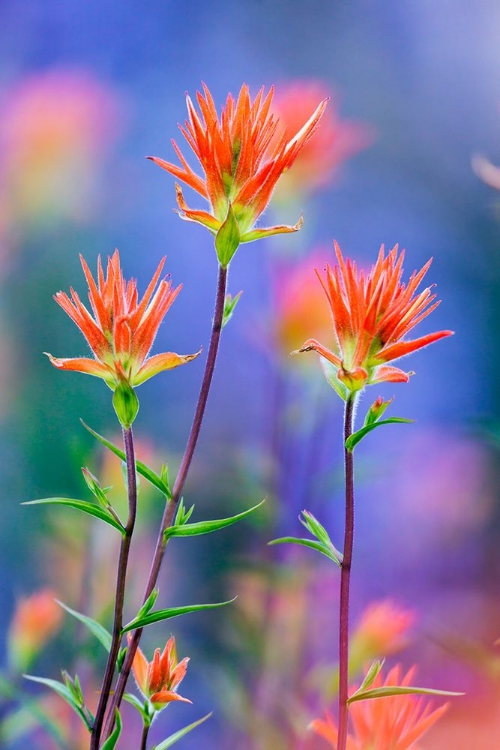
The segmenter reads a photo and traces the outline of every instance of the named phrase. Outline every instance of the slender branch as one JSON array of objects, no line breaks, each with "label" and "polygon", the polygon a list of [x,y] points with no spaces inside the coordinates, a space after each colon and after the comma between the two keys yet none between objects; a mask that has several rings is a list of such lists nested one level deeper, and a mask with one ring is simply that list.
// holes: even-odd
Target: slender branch
[{"label": "slender branch", "polygon": [[[153,590],[156,584],[165,552],[166,544],[164,533],[172,524],[191,463],[198,440],[215,367],[222,325],[227,282],[227,268],[219,267],[214,314],[210,341],[204,373],[194,417],[185,450],[173,488],[171,500],[166,504],[143,601],[147,599]],[[133,633],[114,693],[113,699],[105,727],[105,738],[109,737],[113,729],[114,723],[115,711],[120,705],[136,651],[142,634],[142,629],[137,629]]]},{"label": "slender branch", "polygon": [[126,456],[128,492],[128,518],[120,549],[117,577],[112,641],[102,685],[99,702],[92,732],[90,750],[99,750],[101,732],[118,656],[122,639],[123,617],[123,610],[128,561],[131,541],[136,519],[137,497],[136,470],[133,434],[131,428],[123,428],[123,437]]},{"label": "slender branch", "polygon": [[142,733],[141,737],[141,741],[140,750],[147,750],[147,741],[149,733],[150,728],[150,724],[144,724]]},{"label": "slender branch", "polygon": [[[354,533],[354,472],[353,453],[344,448],[345,476],[345,526],[343,560],[341,570],[340,610],[339,633],[339,724],[337,744],[337,750],[346,750],[348,722],[348,703],[349,631],[349,595]],[[344,442],[349,438],[353,431],[354,411],[356,395],[351,393],[346,402],[344,418]]]}]

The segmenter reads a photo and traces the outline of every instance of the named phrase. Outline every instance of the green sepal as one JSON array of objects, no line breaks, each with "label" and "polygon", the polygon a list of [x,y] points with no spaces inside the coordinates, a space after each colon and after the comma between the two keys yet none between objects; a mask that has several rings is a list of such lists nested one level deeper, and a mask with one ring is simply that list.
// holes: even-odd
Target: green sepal
[{"label": "green sepal", "polygon": [[408,686],[384,686],[362,691],[358,690],[347,699],[349,704],[357,701],[402,695],[423,695],[446,696],[456,697],[464,695],[464,693]]},{"label": "green sepal", "polygon": [[112,639],[112,634],[98,622],[92,618],[82,614],[73,609],[56,599],[55,601],[67,612],[85,625],[90,631],[99,641],[101,643],[108,653],[111,649]]},{"label": "green sepal", "polygon": [[[144,463],[136,459],[136,471],[140,474],[161,492],[165,496],[170,500],[171,494],[169,486],[165,481],[168,477],[168,472],[165,466],[162,466],[162,475],[160,476]],[[88,426],[83,420],[80,420],[83,426],[103,445],[123,461],[126,462],[126,457],[125,452]]]},{"label": "green sepal", "polygon": [[349,391],[337,377],[337,369],[333,364],[320,355],[320,364],[327,381],[343,401],[347,401]]},{"label": "green sepal", "polygon": [[109,737],[104,743],[99,750],[114,750],[121,733],[122,727],[122,723],[120,714],[117,708],[116,710],[116,724],[114,729],[112,733]]},{"label": "green sepal", "polygon": [[151,750],[166,750],[174,744],[178,740],[212,716],[212,711],[200,719],[185,727],[179,730],[163,741],[159,745],[155,745]]},{"label": "green sepal", "polygon": [[[92,727],[93,717],[88,710],[76,700],[74,687],[72,682],[72,689],[68,685],[52,679],[39,677],[28,675],[23,675],[26,679],[49,687],[68,703],[80,717],[90,731]],[[63,673],[65,680],[69,679],[67,673]]]},{"label": "green sepal", "polygon": [[218,259],[222,268],[227,268],[239,245],[241,240],[239,226],[231,204],[229,202],[228,210],[226,218],[219,228],[215,237],[215,246]]},{"label": "green sepal", "polygon": [[[176,536],[191,536],[205,534],[213,532],[231,525],[252,513],[260,507],[265,502],[265,498],[257,505],[232,517],[208,521],[202,521],[188,524],[184,521],[178,524],[175,524],[165,530],[164,535],[165,541]],[[188,511],[189,516],[193,508]]]},{"label": "green sepal", "polygon": [[289,537],[282,537],[268,542],[268,545],[273,545],[283,543],[290,543],[311,548],[326,556],[334,562],[340,567],[342,566],[342,555],[339,551],[334,552],[325,545],[320,542],[303,538]]},{"label": "green sepal", "polygon": [[112,400],[114,409],[120,423],[125,429],[129,429],[133,423],[139,411],[139,400],[132,386],[126,381],[121,381],[116,387],[114,391]]},{"label": "green sepal", "polygon": [[409,424],[414,422],[416,420],[394,417],[374,422],[363,427],[359,430],[353,433],[345,442],[345,447],[349,452],[353,451],[355,446],[371,431],[378,427],[389,424]]},{"label": "green sepal", "polygon": [[243,292],[241,291],[233,298],[231,294],[227,294],[225,298],[222,322],[222,329],[226,326],[233,314],[236,306]]},{"label": "green sepal", "polygon": [[151,624],[189,613],[198,611],[218,608],[234,602],[237,597],[224,602],[210,604],[194,605],[190,605],[182,607],[170,608],[150,613],[140,618],[136,617],[122,629],[122,634],[132,630],[139,629]]},{"label": "green sepal", "polygon": [[44,504],[61,505],[74,508],[104,521],[119,531],[123,536],[125,533],[125,529],[115,517],[107,510],[102,507],[86,501],[67,498],[53,497],[55,498],[45,498],[22,503],[22,505],[37,505]]}]

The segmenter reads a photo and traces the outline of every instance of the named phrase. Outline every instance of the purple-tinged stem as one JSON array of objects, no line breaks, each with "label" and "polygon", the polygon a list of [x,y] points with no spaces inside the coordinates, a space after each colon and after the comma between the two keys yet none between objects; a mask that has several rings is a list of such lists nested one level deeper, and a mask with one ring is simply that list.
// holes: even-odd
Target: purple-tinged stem
[{"label": "purple-tinged stem", "polygon": [[131,541],[136,519],[137,499],[136,467],[133,435],[131,427],[123,430],[123,437],[126,457],[128,496],[128,517],[121,543],[120,550],[117,577],[113,629],[111,646],[101,689],[99,701],[92,732],[90,750],[98,750],[100,746],[100,737],[118,656],[122,640],[123,614],[127,570]]},{"label": "purple-tinged stem", "polygon": [[[166,544],[164,533],[172,524],[191,463],[198,439],[214,372],[222,327],[227,281],[227,268],[219,267],[214,314],[210,341],[205,369],[194,417],[185,450],[174,485],[170,501],[166,504],[143,601],[146,601],[155,587],[165,552]],[[104,737],[108,738],[113,729],[115,719],[116,709],[119,708],[131,669],[133,660],[143,631],[139,628],[133,632],[117,683],[105,727]]]},{"label": "purple-tinged stem", "polygon": [[[349,657],[349,599],[354,533],[354,473],[353,452],[344,448],[345,476],[345,525],[343,559],[341,569],[340,612],[339,627],[339,724],[337,744],[337,750],[346,750],[348,723],[348,679]],[[353,431],[355,401],[356,395],[351,393],[346,402],[344,417],[344,443],[349,438]]]}]

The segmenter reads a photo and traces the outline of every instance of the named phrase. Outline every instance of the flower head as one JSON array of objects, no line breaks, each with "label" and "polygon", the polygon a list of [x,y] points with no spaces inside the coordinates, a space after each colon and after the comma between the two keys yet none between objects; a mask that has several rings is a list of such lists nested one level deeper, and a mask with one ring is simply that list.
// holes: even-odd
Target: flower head
[{"label": "flower head", "polygon": [[95,358],[82,358],[60,359],[48,354],[51,363],[59,369],[79,371],[102,378],[113,391],[122,383],[132,387],[137,386],[161,371],[174,368],[194,359],[198,354],[182,355],[171,352],[148,356],[161,322],[182,287],[173,288],[170,280],[159,280],[166,258],[162,259],[140,302],[138,296],[136,280],[125,281],[121,268],[118,250],[108,260],[106,278],[99,257],[96,283],[84,259],[80,257],[83,269],[89,288],[88,293],[93,316],[81,301],[77,293],[72,288],[69,296],[61,291],[53,297],[80,329],[87,340]]},{"label": "flower head", "polygon": [[318,276],[326,294],[331,310],[337,347],[334,353],[313,338],[304,343],[300,351],[315,350],[334,367],[336,383],[347,392],[360,390],[366,385],[384,382],[408,382],[410,373],[386,364],[452,334],[449,330],[432,333],[410,341],[404,340],[405,335],[440,304],[429,286],[417,294],[417,290],[431,263],[430,259],[418,273],[414,271],[407,284],[401,282],[404,252],[399,253],[397,244],[386,256],[382,245],[377,261],[368,274],[358,270],[355,262],[344,260],[339,246],[335,243],[338,264],[333,269],[327,265],[325,278]]},{"label": "flower head", "polygon": [[298,154],[316,130],[327,103],[325,99],[292,137],[287,132],[274,141],[279,121],[271,112],[273,89],[265,96],[263,87],[252,102],[247,84],[243,85],[236,101],[230,93],[219,118],[212,96],[207,86],[203,84],[203,94],[197,92],[198,113],[189,95],[187,101],[189,118],[180,129],[200,163],[204,176],[197,175],[189,165],[174,140],[173,145],[182,167],[152,156],[154,162],[194,189],[209,202],[211,212],[190,209],[186,204],[180,186],[176,186],[180,217],[202,224],[216,235],[232,212],[236,223],[239,242],[247,242],[274,234],[297,231],[301,224],[300,220],[295,226],[275,226],[268,228],[254,228],[255,223],[268,204],[277,181],[284,172],[291,167]]},{"label": "flower head", "polygon": [[[152,704],[155,709],[159,710],[171,701],[181,701],[191,703],[191,701],[177,694],[177,689],[186,674],[189,658],[185,657],[179,663],[177,659],[175,637],[171,636],[168,641],[163,652],[160,654],[160,649],[156,649],[152,661],[149,663],[139,647],[134,657],[132,668],[135,680],[139,689]],[[129,643],[132,638],[128,637]]]},{"label": "flower head", "polygon": [[415,612],[405,609],[388,599],[369,604],[363,612],[351,639],[351,661],[358,663],[365,663],[377,657],[385,657],[395,653],[400,650],[406,645],[409,632],[415,620]]},{"label": "flower head", "polygon": [[[447,704],[432,710],[431,705],[425,699],[414,694],[402,694],[353,702],[350,707],[350,715],[354,734],[349,734],[347,744],[348,750],[411,750],[418,750],[417,741],[443,714],[447,708]],[[388,674],[384,682],[379,673],[371,687],[392,686],[410,686],[416,669],[411,669],[402,677],[400,666],[396,666]],[[330,746],[335,750],[337,746],[337,727],[332,717],[327,713],[326,720],[317,719],[312,722],[311,728],[329,742]]]}]

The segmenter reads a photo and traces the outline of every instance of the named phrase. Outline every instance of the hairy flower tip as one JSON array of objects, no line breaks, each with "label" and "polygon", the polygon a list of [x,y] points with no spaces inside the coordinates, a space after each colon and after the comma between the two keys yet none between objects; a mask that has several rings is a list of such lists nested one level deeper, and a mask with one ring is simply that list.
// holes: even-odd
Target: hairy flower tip
[{"label": "hairy flower tip", "polygon": [[[348,735],[347,750],[418,750],[417,742],[428,730],[447,710],[448,703],[433,710],[431,704],[426,698],[413,694],[401,694],[392,696],[359,701],[351,704],[349,713],[353,731]],[[380,674],[375,679],[370,688],[394,686],[406,687],[411,685],[415,672],[415,668],[410,669],[403,677],[400,665],[390,670],[384,682]],[[325,739],[334,750],[336,750],[338,729],[332,716],[327,713],[325,719],[316,719],[311,723],[310,728]]]},{"label": "hairy flower tip", "polygon": [[404,251],[398,254],[397,244],[386,256],[383,245],[375,264],[368,273],[358,269],[356,263],[344,258],[338,245],[334,242],[337,262],[333,268],[327,265],[325,277],[316,272],[325,292],[330,307],[337,347],[332,351],[316,340],[311,338],[302,345],[301,352],[315,350],[334,368],[327,367],[327,376],[329,380],[333,369],[335,381],[332,385],[342,388],[347,392],[361,390],[367,385],[383,382],[408,382],[411,373],[386,364],[452,334],[449,329],[431,333],[410,341],[405,340],[406,335],[439,305],[431,286],[416,292],[431,264],[430,259],[419,272],[414,271],[406,284],[402,282]]},{"label": "hairy flower tip", "polygon": [[52,364],[59,369],[79,371],[102,378],[114,392],[118,386],[136,387],[161,371],[187,363],[200,354],[181,355],[171,352],[148,356],[159,328],[167,312],[180,291],[181,285],[174,289],[170,280],[160,278],[165,259],[161,260],[141,300],[139,300],[136,280],[126,281],[123,276],[118,250],[108,260],[106,277],[99,256],[97,270],[97,280],[94,279],[85,260],[80,256],[81,263],[89,289],[90,312],[81,301],[77,293],[72,288],[69,296],[60,290],[54,297],[56,301],[76,324],[85,337],[94,355],[94,359],[82,357],[69,359],[60,359],[47,354]]},{"label": "hairy flower tip", "polygon": [[[191,703],[189,699],[184,698],[176,692],[186,673],[189,660],[187,656],[178,663],[176,650],[175,637],[171,636],[168,641],[162,653],[156,648],[152,661],[149,663],[139,647],[134,657],[132,668],[135,680],[139,689],[146,699],[150,701],[153,707],[157,711],[161,710],[164,706],[173,701],[181,701]],[[128,633],[127,637],[130,644],[131,637]]]},{"label": "hairy flower tip", "polygon": [[187,96],[188,119],[180,130],[200,163],[203,176],[199,176],[190,166],[175,141],[172,142],[181,166],[150,156],[154,162],[199,193],[210,205],[210,212],[190,209],[185,202],[181,187],[176,186],[180,217],[201,224],[216,236],[230,214],[234,214],[239,233],[238,243],[247,242],[271,235],[296,231],[300,228],[301,222],[293,226],[280,225],[267,228],[255,228],[255,223],[268,204],[274,189],[281,175],[292,166],[299,153],[316,131],[327,104],[327,99],[323,99],[306,119],[302,121],[292,138],[287,132],[276,139],[278,120],[272,112],[273,88],[265,95],[263,86],[253,101],[250,95],[248,86],[244,83],[236,100],[229,94],[219,117],[213,98],[207,86],[203,83],[203,92],[196,95],[197,109],[191,98]]}]

